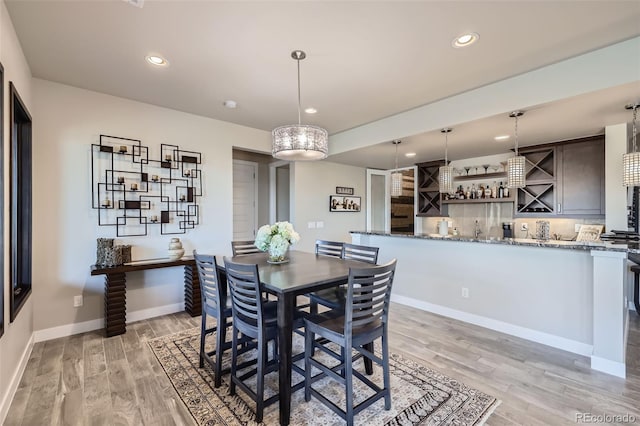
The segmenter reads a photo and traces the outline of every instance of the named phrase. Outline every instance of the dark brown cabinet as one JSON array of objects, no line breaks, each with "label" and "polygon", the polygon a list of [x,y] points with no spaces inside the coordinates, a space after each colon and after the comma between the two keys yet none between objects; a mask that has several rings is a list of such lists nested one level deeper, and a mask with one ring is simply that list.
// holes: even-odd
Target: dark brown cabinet
[{"label": "dark brown cabinet", "polygon": [[516,217],[538,216],[547,217],[580,217],[603,218],[605,213],[604,208],[604,136],[596,136],[557,143],[521,149],[521,154],[527,158],[526,167],[527,176],[525,188],[518,189],[515,210]]},{"label": "dark brown cabinet", "polygon": [[446,206],[443,206],[439,189],[439,168],[444,164],[444,160],[436,161],[416,164],[418,170],[417,187],[417,191],[419,199],[418,204],[418,212],[417,216],[422,217],[434,217],[447,215]]},{"label": "dark brown cabinet", "polygon": [[560,216],[605,216],[604,175],[605,164],[604,135],[592,138],[586,138],[578,142],[564,144],[558,147],[558,179],[560,183],[557,198],[556,213]]}]

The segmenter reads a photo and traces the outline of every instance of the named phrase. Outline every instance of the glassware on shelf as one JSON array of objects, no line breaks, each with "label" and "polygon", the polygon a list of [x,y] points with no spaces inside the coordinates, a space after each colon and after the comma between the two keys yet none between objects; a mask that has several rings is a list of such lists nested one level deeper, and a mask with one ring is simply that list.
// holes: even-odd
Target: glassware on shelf
[{"label": "glassware on shelf", "polygon": [[540,240],[545,241],[549,240],[550,234],[550,222],[546,220],[539,220],[537,221],[536,222],[536,239]]},{"label": "glassware on shelf", "polygon": [[492,172],[496,173],[500,167],[497,165],[491,165],[490,168],[494,171]]},{"label": "glassware on shelf", "polygon": [[485,174],[489,173],[488,172],[488,170],[490,166],[489,164],[483,164],[482,166],[485,170]]},{"label": "glassware on shelf", "polygon": [[466,166],[464,168],[466,172],[467,177],[469,174],[469,172],[471,168],[472,167]]}]

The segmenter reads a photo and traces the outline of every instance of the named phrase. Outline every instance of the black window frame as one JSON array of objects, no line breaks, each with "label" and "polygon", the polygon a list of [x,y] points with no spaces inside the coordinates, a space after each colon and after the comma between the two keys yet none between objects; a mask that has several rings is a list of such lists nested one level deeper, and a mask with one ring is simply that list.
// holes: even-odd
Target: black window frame
[{"label": "black window frame", "polygon": [[11,206],[10,210],[11,244],[10,251],[11,277],[9,294],[10,298],[10,321],[13,322],[31,294],[32,290],[32,118],[12,81],[9,82],[10,122],[10,200]]}]

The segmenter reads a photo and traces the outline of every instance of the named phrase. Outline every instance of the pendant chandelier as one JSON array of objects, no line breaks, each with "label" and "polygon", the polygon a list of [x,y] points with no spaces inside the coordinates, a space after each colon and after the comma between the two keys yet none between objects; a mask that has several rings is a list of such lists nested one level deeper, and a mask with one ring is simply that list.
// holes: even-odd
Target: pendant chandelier
[{"label": "pendant chandelier", "polygon": [[308,161],[321,160],[326,158],[328,154],[328,133],[325,129],[315,126],[301,124],[301,106],[300,83],[300,61],[306,58],[306,53],[300,50],[296,50],[291,53],[291,57],[297,61],[298,91],[298,124],[282,126],[275,128],[272,132],[273,139],[272,144],[272,154],[275,158],[292,161]]},{"label": "pendant chandelier", "polygon": [[640,152],[637,152],[636,136],[637,132],[636,125],[637,114],[640,107],[640,103],[626,105],[625,108],[629,110],[633,110],[632,129],[632,152],[623,155],[623,186],[640,186]]},{"label": "pendant chandelier", "polygon": [[439,168],[439,192],[442,193],[453,194],[454,190],[453,183],[453,167],[450,166],[448,160],[448,134],[453,130],[450,128],[444,128],[440,131],[445,134],[445,165]]},{"label": "pendant chandelier", "polygon": [[518,156],[518,118],[522,116],[525,112],[521,111],[513,111],[509,116],[515,119],[515,157],[512,157],[507,160],[507,187],[512,188],[524,188],[526,185],[526,175],[525,166],[526,160],[524,156]]},{"label": "pendant chandelier", "polygon": [[391,173],[391,197],[398,197],[402,196],[403,176],[402,172],[398,171],[398,145],[402,142],[399,140],[395,140],[391,142],[395,145],[395,167],[394,172]]}]

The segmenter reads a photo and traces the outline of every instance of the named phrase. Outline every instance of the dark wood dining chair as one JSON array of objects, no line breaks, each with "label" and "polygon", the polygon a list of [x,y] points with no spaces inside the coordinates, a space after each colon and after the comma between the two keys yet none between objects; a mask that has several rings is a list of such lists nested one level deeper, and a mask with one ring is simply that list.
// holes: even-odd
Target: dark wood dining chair
[{"label": "dark wood dining chair", "polygon": [[261,253],[261,252],[255,245],[255,241],[231,241],[233,256],[237,256]]},{"label": "dark wood dining chair", "polygon": [[[343,311],[346,297],[346,290],[344,286],[338,286],[318,291],[310,294],[309,295],[311,302],[311,313],[317,313],[317,305],[319,304],[333,310]],[[342,243],[343,246],[341,256],[344,259],[356,260],[373,264],[377,264],[379,249],[378,247],[373,247],[346,243]]]},{"label": "dark wood dining chair", "polygon": [[[225,350],[231,348],[231,342],[226,342],[226,331],[231,326],[232,308],[227,297],[226,286],[221,284],[220,276],[214,256],[199,254],[194,249],[193,254],[198,272],[201,288],[202,312],[200,342],[200,354],[199,367],[203,369],[205,361],[214,369],[214,387],[220,387],[223,372],[222,367],[222,355]],[[211,351],[205,351],[206,337],[216,333],[216,342],[215,349]],[[216,319],[216,325],[208,328],[207,321],[210,316]],[[215,354],[215,360],[211,359]]]},{"label": "dark wood dining chair", "polygon": [[[378,400],[384,398],[386,411],[391,408],[388,336],[388,317],[391,291],[396,267],[395,259],[385,265],[350,269],[347,287],[347,295],[344,315],[333,318],[320,315],[310,316],[305,319],[305,400],[309,401],[313,396],[345,420],[348,425],[353,425],[354,416]],[[345,387],[345,411],[312,386],[312,382],[326,375]],[[381,387],[353,368],[353,361],[363,357],[379,364],[383,370],[383,383]],[[353,382],[354,377],[372,389],[375,393],[357,405],[354,405]],[[331,367],[315,358],[316,348],[338,360],[339,364]],[[374,353],[373,343],[380,338],[382,349],[380,357]],[[319,376],[311,376],[312,366],[320,370]],[[340,348],[339,354],[327,345],[332,343]],[[356,355],[352,357],[352,348],[356,351]]]},{"label": "dark wood dining chair", "polygon": [[324,240],[316,240],[315,245],[315,254],[318,255],[334,257],[341,258],[342,256],[344,243],[340,242]]},{"label": "dark wood dining chair", "polygon": [[[321,256],[327,256],[331,257],[342,258],[344,242],[324,240],[316,240],[315,245],[315,254]],[[328,289],[317,292],[310,293],[306,295],[310,301],[309,305],[311,314],[318,314],[318,304],[324,301],[323,293],[330,292],[335,289]]]},{"label": "dark wood dining chair", "polygon": [[[267,302],[261,295],[263,291],[261,287],[258,266],[254,264],[242,264],[231,262],[226,256],[224,260],[228,283],[231,295],[233,320],[232,329],[232,350],[230,394],[235,395],[236,385],[256,403],[256,423],[262,422],[264,408],[278,400],[278,394],[264,400],[264,379],[267,374],[278,370],[278,359],[274,349],[272,360],[268,360],[268,341],[273,340],[275,349],[278,332],[276,310],[276,302]],[[238,355],[239,333],[257,341],[257,362],[251,370],[239,375]],[[252,390],[244,381],[255,375],[257,380],[256,391]]]}]

